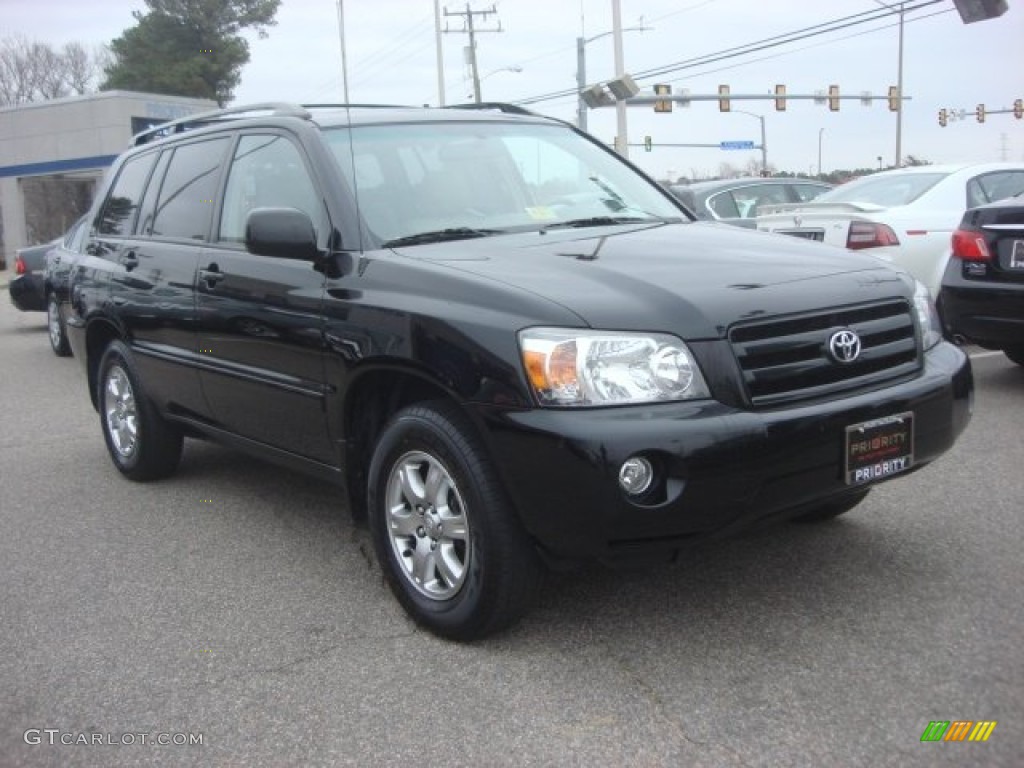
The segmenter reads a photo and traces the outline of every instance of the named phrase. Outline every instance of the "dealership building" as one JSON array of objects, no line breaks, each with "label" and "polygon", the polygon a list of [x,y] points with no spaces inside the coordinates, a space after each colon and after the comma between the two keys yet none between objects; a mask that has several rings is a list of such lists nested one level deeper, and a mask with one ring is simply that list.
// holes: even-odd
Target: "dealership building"
[{"label": "dealership building", "polygon": [[217,104],[208,100],[121,91],[108,91],[94,94],[0,108],[0,268],[11,263],[16,249],[28,245],[46,242],[59,236],[88,209],[103,174],[119,154],[129,147],[135,133],[166,121],[216,108]]}]

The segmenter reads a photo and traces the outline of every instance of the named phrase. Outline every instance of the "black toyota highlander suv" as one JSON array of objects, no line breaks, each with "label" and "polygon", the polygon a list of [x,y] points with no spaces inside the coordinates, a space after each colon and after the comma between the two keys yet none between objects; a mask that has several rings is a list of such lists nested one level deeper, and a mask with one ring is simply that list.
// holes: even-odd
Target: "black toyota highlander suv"
[{"label": "black toyota highlander suv", "polygon": [[132,480],[152,480],[175,471],[185,437],[204,437],[339,483],[353,514],[368,521],[379,561],[397,598],[415,620],[443,636],[469,640],[507,626],[526,610],[548,563],[669,559],[689,543],[769,519],[825,520],[850,510],[879,482],[918,469],[950,448],[969,420],[973,382],[967,357],[941,337],[931,299],[916,281],[872,258],[792,238],[695,223],[667,191],[600,143],[562,122],[498,104],[482,108],[303,107],[274,104],[193,116],[144,133],[115,164],[91,212],[84,257],[74,266],[67,315],[73,353],[83,363],[107,448],[117,468]]}]

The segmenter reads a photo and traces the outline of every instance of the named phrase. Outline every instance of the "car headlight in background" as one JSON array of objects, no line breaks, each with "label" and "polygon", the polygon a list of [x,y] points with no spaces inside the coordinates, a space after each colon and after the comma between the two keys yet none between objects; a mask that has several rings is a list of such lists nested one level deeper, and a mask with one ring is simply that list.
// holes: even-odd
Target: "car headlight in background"
[{"label": "car headlight in background", "polygon": [[927,288],[919,281],[915,280],[914,304],[915,314],[920,330],[924,349],[928,350],[942,340],[942,334],[941,325],[934,302]]},{"label": "car headlight in background", "polygon": [[529,381],[541,405],[566,406],[598,406],[709,398],[707,386],[691,353],[681,339],[665,334],[594,331],[576,329],[532,328],[519,332],[520,351]]}]

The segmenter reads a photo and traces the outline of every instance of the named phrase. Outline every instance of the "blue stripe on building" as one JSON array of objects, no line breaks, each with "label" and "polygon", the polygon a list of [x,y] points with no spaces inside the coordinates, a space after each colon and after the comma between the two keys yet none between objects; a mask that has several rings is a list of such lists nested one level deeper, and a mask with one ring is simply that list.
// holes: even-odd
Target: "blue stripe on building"
[{"label": "blue stripe on building", "polygon": [[6,166],[0,167],[0,178],[16,176],[47,175],[73,171],[101,169],[109,167],[116,159],[118,155],[106,155],[36,163]]}]

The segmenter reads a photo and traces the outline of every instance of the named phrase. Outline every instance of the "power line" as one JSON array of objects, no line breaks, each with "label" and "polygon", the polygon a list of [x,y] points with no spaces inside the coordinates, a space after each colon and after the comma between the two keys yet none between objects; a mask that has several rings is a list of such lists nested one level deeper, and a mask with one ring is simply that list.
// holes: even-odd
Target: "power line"
[{"label": "power line", "polygon": [[[737,58],[811,37],[830,33],[862,24],[878,20],[895,12],[880,8],[847,16],[716,52],[700,56],[651,69],[633,73],[634,80],[647,80],[676,72],[701,66],[732,58]],[[549,93],[520,100],[514,103],[523,105],[539,103],[576,95],[577,91],[573,88]],[[910,13],[944,1],[945,0],[925,0],[915,5],[904,9],[904,13]]]}]

